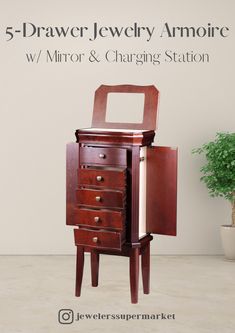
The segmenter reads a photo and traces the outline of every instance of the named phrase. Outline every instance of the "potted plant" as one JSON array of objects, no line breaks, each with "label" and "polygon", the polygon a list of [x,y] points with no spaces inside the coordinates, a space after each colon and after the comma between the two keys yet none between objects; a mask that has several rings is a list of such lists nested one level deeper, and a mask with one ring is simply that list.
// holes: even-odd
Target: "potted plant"
[{"label": "potted plant", "polygon": [[202,175],[201,180],[205,183],[208,188],[210,197],[222,197],[230,201],[232,208],[232,220],[230,225],[221,225],[221,235],[224,252],[227,259],[235,259],[235,133],[217,133],[215,140],[205,144],[201,148],[193,149],[193,153],[205,154],[206,160],[206,164],[200,168]]}]

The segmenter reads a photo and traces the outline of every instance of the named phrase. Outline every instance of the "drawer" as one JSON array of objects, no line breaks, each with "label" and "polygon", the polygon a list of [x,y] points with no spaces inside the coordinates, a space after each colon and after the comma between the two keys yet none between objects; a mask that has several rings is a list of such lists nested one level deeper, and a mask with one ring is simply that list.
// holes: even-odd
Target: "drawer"
[{"label": "drawer", "polygon": [[124,188],[126,184],[126,174],[124,169],[119,171],[117,170],[107,170],[99,169],[101,170],[93,169],[89,169],[85,168],[87,169],[79,169],[78,172],[78,181],[79,185],[90,185],[107,187],[112,188]]},{"label": "drawer", "polygon": [[80,164],[86,164],[91,165],[89,164],[103,165],[124,166],[128,165],[127,164],[127,150],[122,148],[111,148],[85,147],[81,147],[80,150]]},{"label": "drawer", "polygon": [[76,192],[77,196],[77,200],[79,205],[83,205],[99,207],[120,208],[124,208],[125,199],[125,195],[123,191],[102,190],[84,189],[78,189]]},{"label": "drawer", "polygon": [[88,246],[97,248],[116,249],[121,250],[122,240],[122,236],[120,232],[103,231],[97,231],[85,229],[75,229],[74,232],[75,241],[75,245],[76,245]]},{"label": "drawer", "polygon": [[122,230],[124,229],[124,213],[120,211],[101,210],[101,209],[97,210],[91,209],[79,208],[75,210],[74,216],[74,220],[76,225],[81,225],[94,227],[99,228],[109,228],[113,229]]}]

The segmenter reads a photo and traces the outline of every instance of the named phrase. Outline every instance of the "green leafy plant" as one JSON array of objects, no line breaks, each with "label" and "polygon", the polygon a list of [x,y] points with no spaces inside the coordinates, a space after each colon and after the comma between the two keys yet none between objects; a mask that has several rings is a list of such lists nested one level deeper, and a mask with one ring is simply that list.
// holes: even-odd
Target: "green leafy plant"
[{"label": "green leafy plant", "polygon": [[193,153],[204,154],[207,160],[206,164],[202,166],[200,170],[203,175],[200,179],[205,183],[208,188],[210,196],[215,197],[223,197],[231,202],[232,206],[232,226],[235,227],[235,133],[217,133],[215,140],[208,143],[203,144],[202,147],[192,150]]}]

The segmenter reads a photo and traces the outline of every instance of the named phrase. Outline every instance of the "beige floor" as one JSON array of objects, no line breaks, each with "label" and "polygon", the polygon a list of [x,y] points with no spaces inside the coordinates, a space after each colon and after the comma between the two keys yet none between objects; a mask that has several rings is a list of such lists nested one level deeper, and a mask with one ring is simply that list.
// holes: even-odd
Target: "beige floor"
[{"label": "beige floor", "polygon": [[[194,332],[235,333],[235,262],[224,261],[223,257],[215,256],[152,256],[151,261],[151,295],[143,295],[141,282],[140,287],[139,305],[131,305],[129,297],[128,258],[101,256],[100,284],[98,288],[91,288],[90,283],[90,277],[89,256],[86,257],[82,297],[74,298],[75,257],[71,256],[1,256],[0,261],[0,329],[1,333],[79,332],[134,332],[189,333]],[[59,324],[58,319],[58,313],[59,309],[71,309],[74,313],[87,314],[112,314],[116,316],[120,314],[175,314],[175,319],[132,319],[128,320],[116,319],[84,319],[68,324]],[[60,320],[68,320],[68,315],[64,314]]]}]

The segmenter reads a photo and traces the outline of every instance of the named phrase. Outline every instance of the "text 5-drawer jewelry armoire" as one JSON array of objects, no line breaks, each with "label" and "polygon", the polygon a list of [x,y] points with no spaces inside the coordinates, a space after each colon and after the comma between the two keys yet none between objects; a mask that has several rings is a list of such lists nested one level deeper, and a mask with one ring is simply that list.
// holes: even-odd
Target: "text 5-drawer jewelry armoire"
[{"label": "text 5-drawer jewelry armoire", "polygon": [[[66,166],[67,190],[66,204],[67,208],[67,225],[75,226],[74,232],[75,244],[77,248],[76,271],[76,285],[75,292],[76,296],[80,296],[81,290],[85,252],[90,252],[92,287],[98,286],[99,258],[100,254],[125,256],[129,258],[129,264],[131,303],[138,303],[139,260],[141,256],[141,266],[144,294],[149,294],[150,268],[150,242],[153,238],[151,234],[176,235],[176,207],[177,185],[177,149],[172,147],[152,146],[155,134],[158,99],[158,90],[153,86],[117,85],[113,86],[101,85],[95,93],[92,128],[76,129],[76,142],[67,144],[67,162]],[[143,110],[142,122],[115,122],[107,120],[107,114],[109,107],[109,99],[115,96],[117,107],[123,96],[143,97]],[[121,105],[120,114],[134,114],[135,110],[131,109],[129,105]]]}]

